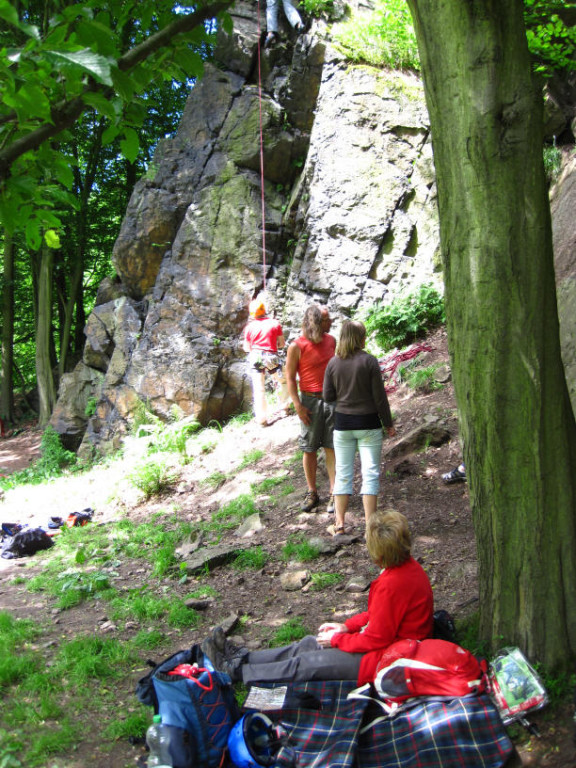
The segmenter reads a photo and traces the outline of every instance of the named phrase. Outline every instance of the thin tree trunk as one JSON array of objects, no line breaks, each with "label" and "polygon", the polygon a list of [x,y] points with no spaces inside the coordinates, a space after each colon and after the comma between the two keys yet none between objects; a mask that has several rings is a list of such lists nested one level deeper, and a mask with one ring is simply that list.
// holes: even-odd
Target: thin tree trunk
[{"label": "thin tree trunk", "polygon": [[478,550],[481,637],[488,645],[515,644],[551,668],[564,667],[576,651],[576,460],[576,428],[566,385],[560,351],[549,205],[542,162],[542,91],[533,83],[520,0],[408,0],[415,22],[431,125],[437,180],[449,340]]},{"label": "thin tree trunk", "polygon": [[14,329],[14,243],[12,235],[5,232],[4,237],[3,272],[2,299],[2,354],[0,400],[0,416],[6,425],[14,423],[13,355]]},{"label": "thin tree trunk", "polygon": [[56,399],[56,391],[52,369],[52,355],[51,350],[53,345],[51,340],[52,286],[53,251],[45,245],[42,250],[38,280],[38,313],[36,335],[36,371],[39,400],[39,424],[44,427],[49,421]]}]

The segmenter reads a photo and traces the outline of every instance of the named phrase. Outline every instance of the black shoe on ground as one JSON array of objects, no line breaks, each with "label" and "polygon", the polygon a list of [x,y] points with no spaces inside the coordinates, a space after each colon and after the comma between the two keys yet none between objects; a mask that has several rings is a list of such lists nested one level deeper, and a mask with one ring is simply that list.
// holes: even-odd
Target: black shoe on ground
[{"label": "black shoe on ground", "polygon": [[465,468],[464,464],[460,464],[449,472],[442,475],[442,479],[446,484],[450,484],[461,481],[466,481],[466,475]]}]

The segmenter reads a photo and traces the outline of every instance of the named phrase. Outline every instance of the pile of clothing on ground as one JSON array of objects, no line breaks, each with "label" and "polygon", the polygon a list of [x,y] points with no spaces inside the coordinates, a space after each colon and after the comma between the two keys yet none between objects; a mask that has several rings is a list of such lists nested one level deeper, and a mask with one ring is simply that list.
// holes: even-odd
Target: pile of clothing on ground
[{"label": "pile of clothing on ground", "polygon": [[81,511],[70,513],[65,520],[60,517],[51,517],[50,522],[45,526],[32,526],[25,524],[7,522],[1,523],[1,557],[7,559],[17,558],[32,555],[39,551],[45,550],[53,546],[55,537],[62,527],[73,527],[86,525],[92,519],[93,511],[90,507]]}]

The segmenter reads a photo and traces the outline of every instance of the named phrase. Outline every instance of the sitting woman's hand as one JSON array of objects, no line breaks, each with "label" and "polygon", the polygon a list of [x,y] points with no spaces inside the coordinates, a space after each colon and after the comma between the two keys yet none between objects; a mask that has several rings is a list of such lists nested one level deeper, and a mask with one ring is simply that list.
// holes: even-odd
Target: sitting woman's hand
[{"label": "sitting woman's hand", "polygon": [[348,632],[348,628],[344,623],[332,622],[326,622],[321,625],[318,630],[319,634],[328,632],[335,633],[344,633]]}]

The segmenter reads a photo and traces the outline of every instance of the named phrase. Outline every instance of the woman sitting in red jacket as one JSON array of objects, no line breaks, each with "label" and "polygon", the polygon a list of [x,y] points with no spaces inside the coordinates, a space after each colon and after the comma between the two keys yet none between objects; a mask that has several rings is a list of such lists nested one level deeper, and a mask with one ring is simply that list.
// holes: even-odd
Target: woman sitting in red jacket
[{"label": "woman sitting in red jacket", "polygon": [[216,668],[228,673],[233,680],[246,683],[317,680],[357,680],[358,685],[373,681],[377,665],[384,649],[399,639],[423,639],[431,636],[433,627],[433,596],[429,579],[420,564],[411,557],[411,537],[406,517],[394,509],[382,513],[378,512],[369,519],[366,532],[367,549],[373,561],[382,568],[380,575],[372,582],[369,593],[367,611],[354,615],[343,623],[329,622],[320,625],[317,637],[309,636],[287,646],[256,651],[251,651],[233,646],[227,639],[219,626],[201,646]]}]

